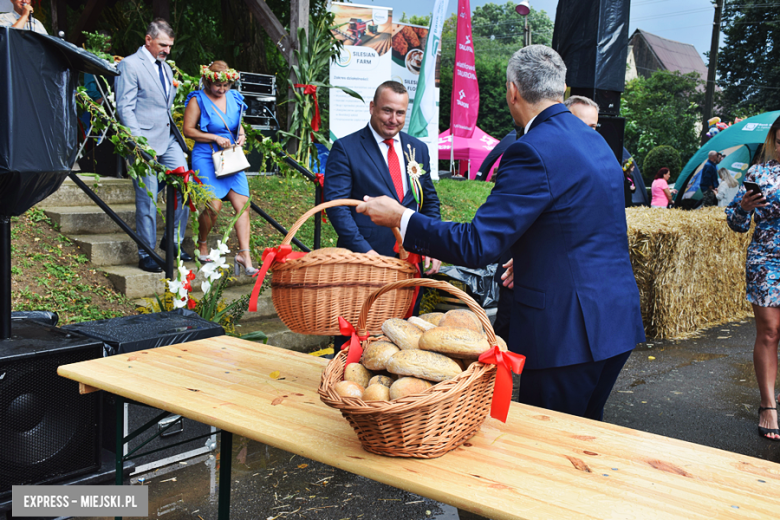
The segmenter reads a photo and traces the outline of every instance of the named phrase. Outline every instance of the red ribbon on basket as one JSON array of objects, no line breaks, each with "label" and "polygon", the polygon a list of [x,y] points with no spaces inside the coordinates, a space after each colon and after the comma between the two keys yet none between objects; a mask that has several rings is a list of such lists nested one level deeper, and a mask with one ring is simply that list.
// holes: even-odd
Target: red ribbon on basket
[{"label": "red ribbon on basket", "polygon": [[[420,266],[422,261],[422,256],[418,254],[407,252],[408,256],[405,260],[415,266],[416,269],[415,278],[421,278],[421,270]],[[415,304],[419,293],[420,287],[418,286],[414,288],[413,297],[410,305],[403,319],[407,319],[412,316]],[[399,245],[397,242],[394,246],[394,251],[397,255],[399,252]]]},{"label": "red ribbon on basket", "polygon": [[[193,170],[186,170],[184,166],[180,166],[175,169],[166,171],[166,175],[181,177],[185,186],[191,180],[193,180],[199,184],[203,184],[201,180],[197,176]],[[190,200],[183,200],[183,204],[188,204],[192,212],[197,211],[191,198]],[[174,197],[174,209],[177,209],[178,203],[178,198]]]},{"label": "red ribbon on basket", "polygon": [[312,130],[316,132],[319,130],[321,120],[320,119],[320,114],[318,105],[317,94],[317,86],[313,85],[305,84],[294,84],[294,88],[303,88],[303,95],[311,95],[313,98],[315,108],[315,112],[311,124]]},{"label": "red ribbon on basket", "polygon": [[256,279],[250,298],[248,309],[251,312],[257,312],[257,302],[263,282],[267,272],[274,263],[284,263],[288,260],[292,260],[303,257],[307,253],[301,252],[293,252],[291,245],[281,245],[271,248],[266,248],[262,255],[262,267],[254,276]]},{"label": "red ribbon on basket", "polygon": [[[315,182],[321,187],[320,194],[320,200],[316,201],[317,205],[324,203],[324,174],[320,173],[315,173]],[[323,211],[322,216],[322,223],[327,224],[326,212]]]},{"label": "red ribbon on basket", "polygon": [[349,351],[346,359],[345,367],[352,363],[359,362],[362,356],[363,350],[360,344],[360,342],[368,339],[369,335],[362,336],[358,336],[356,329],[345,319],[341,315],[338,319],[339,323],[340,333],[343,336],[348,336],[351,338],[341,346],[341,350],[343,350],[347,347],[349,347]]},{"label": "red ribbon on basket", "polygon": [[513,384],[511,373],[521,374],[526,360],[525,356],[506,351],[501,351],[498,346],[493,346],[491,349],[481,354],[478,361],[487,364],[493,364],[497,365],[497,372],[492,401],[491,406],[491,417],[495,418],[503,422],[506,422],[511,399]]}]

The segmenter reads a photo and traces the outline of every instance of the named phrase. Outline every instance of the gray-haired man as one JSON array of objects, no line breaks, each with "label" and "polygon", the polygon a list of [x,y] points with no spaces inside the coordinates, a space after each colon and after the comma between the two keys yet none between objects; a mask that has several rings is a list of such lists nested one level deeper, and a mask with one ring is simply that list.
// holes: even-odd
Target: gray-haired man
[{"label": "gray-haired man", "polygon": [[[157,153],[156,160],[171,170],[187,165],[185,154],[187,146],[173,119],[170,111],[176,92],[171,68],[165,61],[174,42],[175,32],[165,20],[158,18],[151,22],[146,31],[145,43],[137,52],[123,60],[118,66],[121,75],[116,80],[117,112],[121,123],[128,127],[134,137],[146,137],[148,145]],[[134,179],[136,202],[136,231],[141,239],[153,249],[156,243],[156,201],[148,195],[147,190],[156,196],[166,184],[152,175],[147,175],[141,179],[146,186],[142,189]],[[184,237],[189,210],[181,201],[181,194],[177,193],[179,200],[175,214],[176,244]],[[159,273],[163,270],[139,247],[139,267],[146,271]],[[187,261],[193,260],[188,254],[182,252],[181,259]]]},{"label": "gray-haired man", "polygon": [[599,107],[597,103],[587,97],[576,95],[572,95],[564,101],[564,105],[569,109],[571,113],[575,115],[589,126],[595,130],[598,129]]}]

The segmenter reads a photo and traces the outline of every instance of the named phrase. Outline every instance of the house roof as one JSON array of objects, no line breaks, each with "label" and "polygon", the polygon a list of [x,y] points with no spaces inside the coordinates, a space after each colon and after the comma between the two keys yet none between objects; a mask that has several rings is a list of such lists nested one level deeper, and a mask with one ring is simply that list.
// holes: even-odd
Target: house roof
[{"label": "house roof", "polygon": [[642,37],[666,70],[674,71],[678,71],[682,73],[694,72],[698,72],[703,80],[706,80],[708,72],[707,67],[700,55],[692,44],[683,43],[663,38],[637,28],[631,39],[632,41],[638,35]]}]

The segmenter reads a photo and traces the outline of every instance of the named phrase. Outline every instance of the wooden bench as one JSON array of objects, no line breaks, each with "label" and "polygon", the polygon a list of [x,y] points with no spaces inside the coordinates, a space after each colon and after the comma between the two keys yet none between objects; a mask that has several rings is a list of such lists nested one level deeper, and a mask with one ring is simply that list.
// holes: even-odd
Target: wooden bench
[{"label": "wooden bench", "polygon": [[[320,402],[317,390],[325,359],[224,336],[215,338],[61,366],[57,373],[80,383],[183,416],[396,487],[494,519],[654,519],[773,518],[780,515],[780,465],[766,461],[609,424],[513,403],[506,424],[489,418],[479,433],[463,446],[437,459],[424,460],[381,457],[363,451],[355,434],[339,413]],[[229,489],[220,489],[220,500],[229,495]]]}]

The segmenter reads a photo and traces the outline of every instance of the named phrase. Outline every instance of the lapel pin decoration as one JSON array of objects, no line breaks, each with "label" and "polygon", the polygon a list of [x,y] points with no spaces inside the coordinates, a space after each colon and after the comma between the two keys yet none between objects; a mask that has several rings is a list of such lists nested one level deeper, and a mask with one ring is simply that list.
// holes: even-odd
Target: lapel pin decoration
[{"label": "lapel pin decoration", "polygon": [[407,144],[409,152],[404,152],[406,157],[407,167],[407,171],[410,181],[413,196],[418,206],[418,210],[422,207],[423,201],[423,192],[419,178],[426,173],[415,159],[415,150],[413,150],[410,144]]}]

